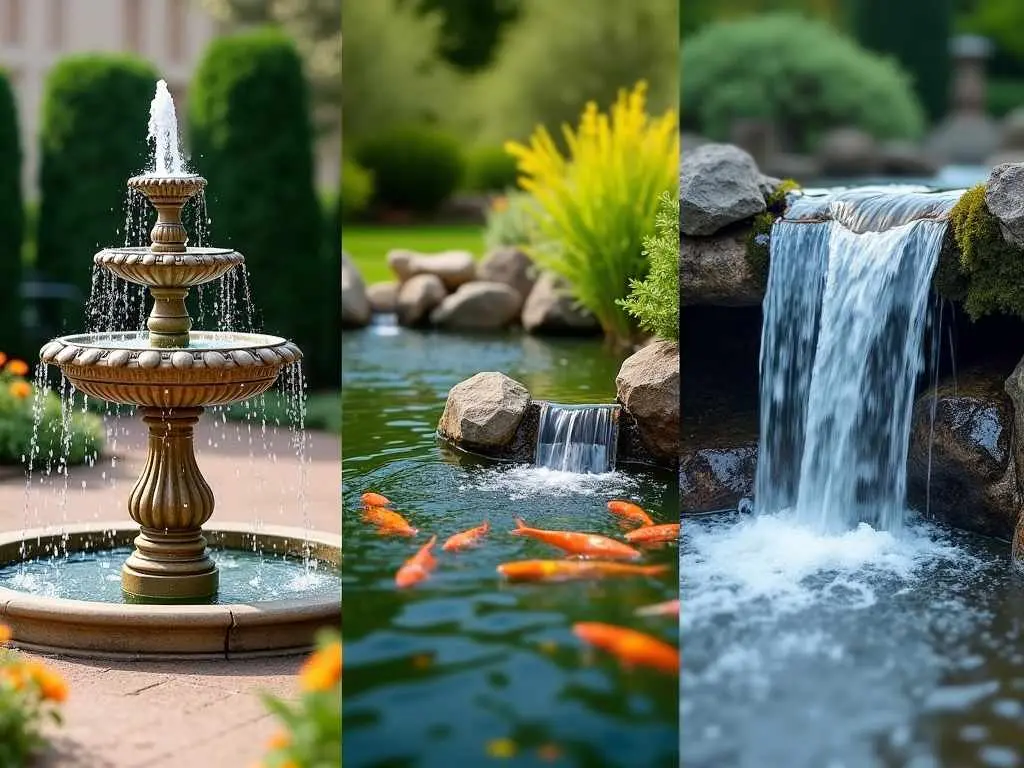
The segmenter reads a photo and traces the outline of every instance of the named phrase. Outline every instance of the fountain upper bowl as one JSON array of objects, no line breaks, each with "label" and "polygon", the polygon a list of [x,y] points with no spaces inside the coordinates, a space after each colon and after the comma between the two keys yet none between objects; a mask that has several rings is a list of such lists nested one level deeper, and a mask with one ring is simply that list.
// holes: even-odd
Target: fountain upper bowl
[{"label": "fountain upper bowl", "polygon": [[123,332],[71,335],[52,340],[40,352],[41,362],[58,366],[74,387],[88,396],[119,404],[163,408],[203,407],[233,403],[261,395],[275,383],[283,367],[301,359],[302,353],[296,345],[280,337],[255,334],[198,331],[191,333],[188,347],[156,348],[149,345],[147,333]]},{"label": "fountain upper bowl", "polygon": [[245,262],[244,257],[239,253],[229,249],[201,247],[188,247],[184,253],[157,253],[148,247],[107,248],[94,255],[94,263],[129,282],[150,287],[176,287],[183,288],[201,285],[221,277],[231,269]]}]

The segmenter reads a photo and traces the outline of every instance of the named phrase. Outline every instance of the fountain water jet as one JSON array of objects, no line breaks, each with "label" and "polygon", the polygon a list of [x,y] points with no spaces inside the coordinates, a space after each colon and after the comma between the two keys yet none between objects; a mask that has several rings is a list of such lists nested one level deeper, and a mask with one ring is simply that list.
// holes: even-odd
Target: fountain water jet
[{"label": "fountain water jet", "polygon": [[96,266],[123,280],[146,287],[154,300],[144,331],[113,331],[65,336],[48,342],[40,351],[41,367],[54,364],[74,390],[110,403],[135,406],[148,430],[147,462],[128,500],[129,515],[138,527],[134,529],[118,524],[73,525],[56,536],[50,531],[27,531],[16,537],[0,537],[0,567],[60,553],[86,553],[121,547],[133,539],[134,550],[121,567],[122,606],[72,599],[50,600],[0,587],[0,612],[21,645],[88,655],[158,655],[288,652],[310,646],[317,627],[335,625],[340,621],[340,599],[337,593],[262,602],[255,606],[216,603],[220,574],[208,547],[208,538],[219,547],[301,559],[330,567],[340,562],[340,537],[286,528],[266,529],[256,535],[237,526],[210,530],[204,528],[214,512],[214,493],[202,475],[194,452],[194,428],[205,408],[258,398],[303,357],[298,347],[281,337],[251,333],[193,331],[185,300],[190,288],[213,281],[244,263],[242,255],[230,249],[190,247],[181,216],[183,206],[206,187],[204,178],[186,173],[179,151],[173,101],[161,82],[151,111],[150,134],[156,141],[154,172],[128,179],[128,187],[144,196],[158,212],[149,247],[106,248],[93,258]]}]

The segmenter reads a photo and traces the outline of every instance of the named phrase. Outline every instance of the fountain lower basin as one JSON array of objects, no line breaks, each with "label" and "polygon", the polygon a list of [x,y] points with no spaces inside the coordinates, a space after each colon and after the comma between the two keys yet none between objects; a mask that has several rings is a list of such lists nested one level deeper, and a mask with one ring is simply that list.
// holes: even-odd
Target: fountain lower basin
[{"label": "fountain lower basin", "polygon": [[282,338],[271,335],[199,331],[191,332],[188,347],[155,348],[150,346],[146,333],[130,332],[70,335],[53,340],[41,350],[41,362],[58,366],[74,387],[86,395],[121,404],[170,409],[223,405],[257,396],[273,386],[283,366],[302,359],[298,347]]},{"label": "fountain lower basin", "polygon": [[[337,584],[336,590],[322,583],[318,589],[301,591],[302,597],[279,597],[275,599],[203,604],[149,604],[71,599],[45,596],[0,585],[0,621],[12,629],[15,645],[26,650],[86,658],[176,659],[181,658],[237,658],[301,653],[313,648],[316,634],[323,628],[336,628],[341,622],[340,589],[341,536],[268,525],[256,532],[246,525],[222,524],[202,532],[212,552],[257,552],[268,558],[292,558],[298,575],[304,572],[301,558],[307,551],[319,574]],[[131,547],[139,528],[116,522],[68,526],[61,534],[45,528],[0,536],[0,571],[23,562],[52,557],[54,551],[65,551],[70,555]]]}]

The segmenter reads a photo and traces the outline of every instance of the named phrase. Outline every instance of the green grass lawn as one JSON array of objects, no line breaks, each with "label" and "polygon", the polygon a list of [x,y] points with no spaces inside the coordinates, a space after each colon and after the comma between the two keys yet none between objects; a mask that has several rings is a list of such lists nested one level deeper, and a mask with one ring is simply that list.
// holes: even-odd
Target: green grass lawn
[{"label": "green grass lawn", "polygon": [[479,258],[484,253],[483,228],[477,225],[437,225],[403,226],[355,225],[345,224],[343,228],[343,249],[352,259],[367,284],[394,280],[394,276],[388,267],[385,258],[388,251],[399,248],[428,253],[450,250],[467,250]]}]

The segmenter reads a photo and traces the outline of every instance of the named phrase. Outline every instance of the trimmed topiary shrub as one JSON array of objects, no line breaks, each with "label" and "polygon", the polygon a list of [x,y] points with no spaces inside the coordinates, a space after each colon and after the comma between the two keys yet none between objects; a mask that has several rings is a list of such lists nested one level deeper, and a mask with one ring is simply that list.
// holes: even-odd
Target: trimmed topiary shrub
[{"label": "trimmed topiary shrub", "polygon": [[477,192],[491,192],[500,191],[515,187],[518,175],[516,160],[500,146],[483,145],[472,149],[466,156],[466,189]]},{"label": "trimmed topiary shrub", "polygon": [[819,136],[830,127],[855,126],[880,139],[911,139],[919,137],[924,127],[924,115],[906,73],[891,60],[869,53],[828,25],[788,13],[773,13],[736,21],[713,24],[684,42],[681,53],[681,111],[684,127],[716,140],[727,140],[734,120],[745,118],[772,120],[799,151],[812,150]]},{"label": "trimmed topiary shrub", "polygon": [[190,91],[189,120],[193,167],[208,179],[207,198],[212,224],[212,243],[236,248],[246,256],[254,300],[266,331],[293,339],[306,352],[305,371],[316,384],[334,384],[339,377],[339,283],[329,276],[340,274],[340,258],[323,247],[323,219],[313,180],[313,138],[308,90],[299,55],[290,39],[274,29],[261,29],[213,40],[199,65]]},{"label": "trimmed topiary shrub", "polygon": [[17,115],[13,92],[8,79],[0,70],[0,234],[0,283],[3,293],[0,302],[0,349],[7,349],[20,354],[22,350],[20,283],[22,274],[22,252],[24,237],[24,206],[21,191],[21,180],[20,176],[22,156]]},{"label": "trimmed topiary shrub", "polygon": [[958,279],[948,251],[944,250],[945,260],[941,260],[936,277],[936,289],[949,299],[963,296],[964,308],[974,321],[987,314],[1004,313],[1024,317],[1024,251],[1008,243],[1003,239],[997,218],[989,212],[985,200],[986,185],[980,184],[966,191],[950,212],[949,223],[959,255],[959,272],[962,279]]},{"label": "trimmed topiary shrub", "polygon": [[89,54],[64,58],[49,71],[44,95],[41,124],[40,208],[37,229],[36,267],[51,280],[75,284],[87,299],[90,293],[92,256],[103,247],[123,244],[125,181],[144,168],[148,152],[146,129],[157,77],[156,71],[146,62],[134,56],[117,54]]},{"label": "trimmed topiary shrub", "polygon": [[373,175],[375,204],[386,207],[423,214],[434,212],[456,191],[463,178],[464,162],[459,143],[455,138],[440,130],[426,126],[408,125],[384,131],[360,143],[356,148],[355,159]]},{"label": "trimmed topiary shrub", "polygon": [[340,213],[343,221],[349,221],[357,219],[367,211],[373,196],[374,187],[372,174],[353,161],[346,158],[342,162],[340,193]]}]

